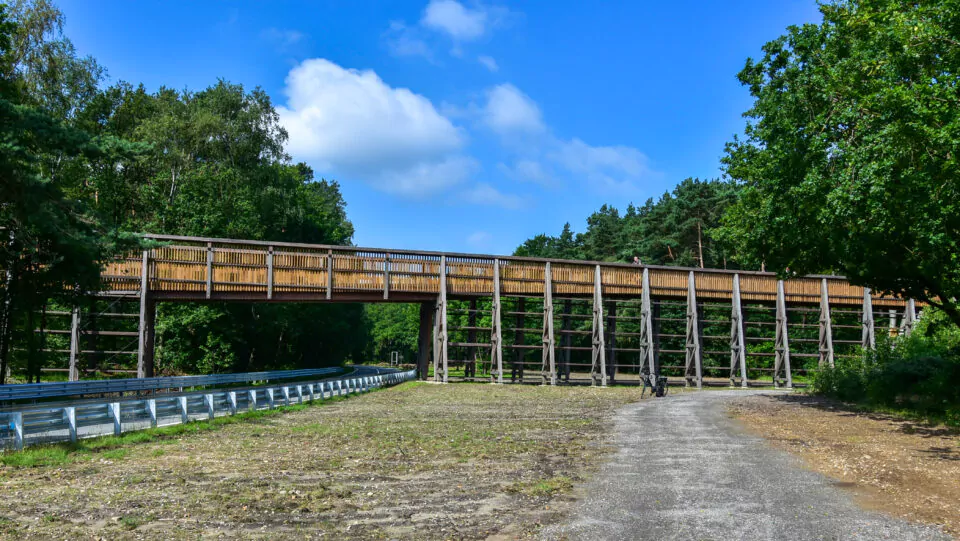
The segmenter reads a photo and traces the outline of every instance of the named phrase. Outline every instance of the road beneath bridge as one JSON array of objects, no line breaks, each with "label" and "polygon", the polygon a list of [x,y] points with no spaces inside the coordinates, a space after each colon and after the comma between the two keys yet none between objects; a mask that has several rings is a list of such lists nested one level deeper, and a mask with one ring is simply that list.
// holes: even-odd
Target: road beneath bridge
[{"label": "road beneath bridge", "polygon": [[619,411],[615,419],[618,451],[587,486],[568,523],[547,529],[545,539],[767,540],[948,540],[952,538],[934,529],[859,509],[847,494],[826,477],[804,469],[798,459],[770,447],[762,439],[745,433],[725,412],[725,401],[744,396],[744,391],[721,391],[684,394],[632,404]]}]

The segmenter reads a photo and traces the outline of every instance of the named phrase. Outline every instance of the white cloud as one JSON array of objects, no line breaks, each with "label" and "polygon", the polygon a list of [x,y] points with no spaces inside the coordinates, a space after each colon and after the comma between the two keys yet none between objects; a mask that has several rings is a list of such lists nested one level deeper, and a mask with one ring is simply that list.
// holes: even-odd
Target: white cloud
[{"label": "white cloud", "polygon": [[303,41],[306,36],[300,31],[289,29],[281,29],[273,27],[262,30],[260,35],[261,39],[270,43],[280,52],[285,52],[295,45]]},{"label": "white cloud", "polygon": [[476,39],[484,34],[488,20],[488,13],[482,9],[473,10],[465,7],[455,0],[432,0],[425,9],[421,22],[424,26],[447,34],[455,40],[468,41]]},{"label": "white cloud", "polygon": [[429,45],[424,41],[416,30],[409,27],[402,21],[391,21],[389,29],[382,35],[391,53],[396,56],[421,56],[432,62],[433,60],[433,53]]},{"label": "white cloud", "polygon": [[572,173],[584,176],[589,182],[602,188],[625,192],[629,192],[637,188],[636,183],[652,174],[647,156],[635,148],[620,145],[612,146],[591,146],[574,137],[571,141],[560,142],[558,147],[550,154],[551,158]]},{"label": "white cloud", "polygon": [[477,167],[476,162],[461,153],[466,138],[461,130],[440,114],[428,99],[407,89],[390,87],[371,70],[346,69],[325,59],[309,59],[292,69],[286,79],[287,104],[277,108],[281,123],[287,130],[290,136],[287,150],[295,157],[312,163],[315,167],[368,182],[385,191],[412,196],[424,196],[445,190],[464,181]]},{"label": "white cloud", "polygon": [[478,56],[478,62],[492,72],[496,72],[500,69],[494,58],[484,55]]},{"label": "white cloud", "polygon": [[552,184],[550,177],[544,167],[539,161],[532,159],[518,159],[512,166],[502,163],[498,164],[498,168],[511,179],[539,184],[546,186]]},{"label": "white cloud", "polygon": [[500,84],[487,91],[487,102],[482,111],[483,121],[490,128],[501,135],[543,132],[545,128],[540,110],[536,103],[525,94],[511,84]]},{"label": "white cloud", "polygon": [[468,245],[474,248],[486,248],[492,243],[493,237],[490,233],[483,231],[477,231],[468,236],[466,240]]},{"label": "white cloud", "polygon": [[463,192],[462,196],[464,200],[470,203],[480,205],[496,206],[508,209],[517,209],[521,207],[522,199],[518,196],[514,194],[504,194],[492,185],[485,183],[481,183]]}]

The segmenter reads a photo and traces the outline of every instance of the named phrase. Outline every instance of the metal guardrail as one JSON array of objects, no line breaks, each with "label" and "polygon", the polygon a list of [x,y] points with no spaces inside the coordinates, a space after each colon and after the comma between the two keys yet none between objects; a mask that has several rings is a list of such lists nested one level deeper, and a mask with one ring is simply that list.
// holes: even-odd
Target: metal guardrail
[{"label": "metal guardrail", "polygon": [[358,374],[312,382],[260,387],[253,389],[234,391],[197,392],[180,395],[50,408],[34,408],[14,412],[0,413],[0,449],[12,449],[19,450],[28,445],[69,441],[75,442],[80,438],[113,435],[154,427],[180,424],[199,419],[212,419],[216,417],[330,398],[396,384],[416,378],[416,370],[368,375]]},{"label": "metal guardrail", "polygon": [[195,376],[132,378],[51,383],[0,385],[0,402],[86,395],[130,392],[153,391],[164,389],[198,387],[211,387],[258,381],[271,381],[303,378],[333,374],[341,368],[329,368],[256,372]]}]

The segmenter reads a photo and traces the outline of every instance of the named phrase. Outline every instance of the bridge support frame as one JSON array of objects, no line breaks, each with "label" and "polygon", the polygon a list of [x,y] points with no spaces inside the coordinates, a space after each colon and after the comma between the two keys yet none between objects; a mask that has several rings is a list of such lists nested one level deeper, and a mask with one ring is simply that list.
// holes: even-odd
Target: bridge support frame
[{"label": "bridge support frame", "polygon": [[69,381],[79,381],[79,370],[78,361],[80,349],[79,339],[80,313],[80,305],[74,305],[71,311],[70,345],[69,362],[69,366],[68,377]]},{"label": "bridge support frame", "polygon": [[686,310],[685,385],[689,387],[694,385],[701,390],[703,381],[702,370],[702,353],[700,341],[701,337],[696,292],[695,274],[691,270],[688,280],[687,305]]},{"label": "bridge support frame", "polygon": [[903,319],[902,319],[900,328],[903,336],[909,336],[912,334],[916,321],[916,311],[914,299],[908,299],[905,307]]},{"label": "bridge support frame", "polygon": [[793,387],[792,382],[788,328],[788,317],[784,289],[784,284],[782,280],[777,280],[776,316],[775,359],[773,382],[776,388],[783,386],[789,389]]},{"label": "bridge support frame", "polygon": [[495,258],[493,269],[493,289],[491,323],[492,327],[491,334],[491,383],[503,384],[502,330],[501,317],[502,317],[500,267],[500,260]]},{"label": "bridge support frame", "polygon": [[862,337],[861,344],[864,350],[874,350],[876,346],[875,329],[875,322],[872,301],[872,296],[871,289],[865,287],[864,292],[862,310]]},{"label": "bridge support frame", "polygon": [[827,365],[832,368],[835,366],[833,338],[832,337],[832,321],[828,293],[828,284],[825,278],[821,280],[821,293],[819,323],[819,359],[818,363],[820,367]]},{"label": "bridge support frame", "polygon": [[[156,304],[151,297],[149,274],[150,270],[150,250],[144,250],[142,255],[140,301],[137,368],[137,378],[152,377],[154,374],[154,353]],[[212,265],[212,248],[208,248],[208,263]],[[210,291],[208,284],[208,292]]]},{"label": "bridge support frame", "polygon": [[418,346],[418,354],[417,365],[421,380],[426,380],[428,375],[430,359],[432,352],[432,335],[434,323],[435,309],[435,303],[427,302],[420,303],[420,316]]},{"label": "bridge support frame", "polygon": [[746,354],[744,330],[744,322],[741,298],[739,274],[734,274],[732,296],[731,323],[730,348],[731,352],[730,375],[731,386],[739,386],[744,388],[748,386],[746,362]]},{"label": "bridge support frame", "polygon": [[542,366],[542,385],[556,385],[557,381],[557,375],[555,357],[554,318],[552,275],[551,262],[547,262],[545,266],[545,277],[543,311],[543,334],[542,341],[543,345]]},{"label": "bridge support frame", "polygon": [[592,367],[591,372],[592,384],[606,387],[608,382],[607,373],[604,333],[603,308],[601,272],[601,266],[595,265],[595,274],[593,300],[592,339]]},{"label": "bridge support frame", "polygon": [[434,347],[434,381],[440,383],[448,383],[447,315],[447,301],[446,256],[441,256],[440,261],[440,288],[436,311]]},{"label": "bridge support frame", "polygon": [[642,371],[644,364],[647,364],[649,373],[654,378],[659,377],[659,372],[656,360],[655,347],[655,340],[653,326],[653,316],[651,308],[651,302],[649,272],[646,268],[642,271],[641,294],[640,327],[639,346],[639,367]]}]

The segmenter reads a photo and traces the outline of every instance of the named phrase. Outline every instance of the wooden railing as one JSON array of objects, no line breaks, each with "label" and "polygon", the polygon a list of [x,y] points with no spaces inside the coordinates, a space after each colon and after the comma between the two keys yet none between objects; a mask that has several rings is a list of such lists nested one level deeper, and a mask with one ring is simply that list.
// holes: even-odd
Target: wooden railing
[{"label": "wooden railing", "polygon": [[[419,251],[373,249],[353,247],[156,235],[147,235],[162,246],[107,263],[102,273],[106,289],[115,292],[138,292],[145,284],[158,300],[240,300],[259,301],[348,300],[359,301],[427,299],[439,295],[441,271],[445,274],[448,298],[492,296],[494,287],[494,265],[499,265],[500,295],[543,296],[546,262],[551,262],[554,297],[590,297],[594,294],[595,270],[599,264],[603,298],[637,298],[641,297],[643,268],[649,269],[650,296],[686,298],[690,270],[694,272],[697,298],[718,300],[731,299],[735,274],[739,276],[742,301],[774,303],[777,295],[777,277],[774,273],[634,265],[626,264]],[[822,284],[825,278],[831,305],[863,305],[864,289],[836,276],[805,276],[783,281],[786,303],[819,304]],[[905,306],[904,299],[873,295],[873,305],[878,308],[897,308]]]}]

